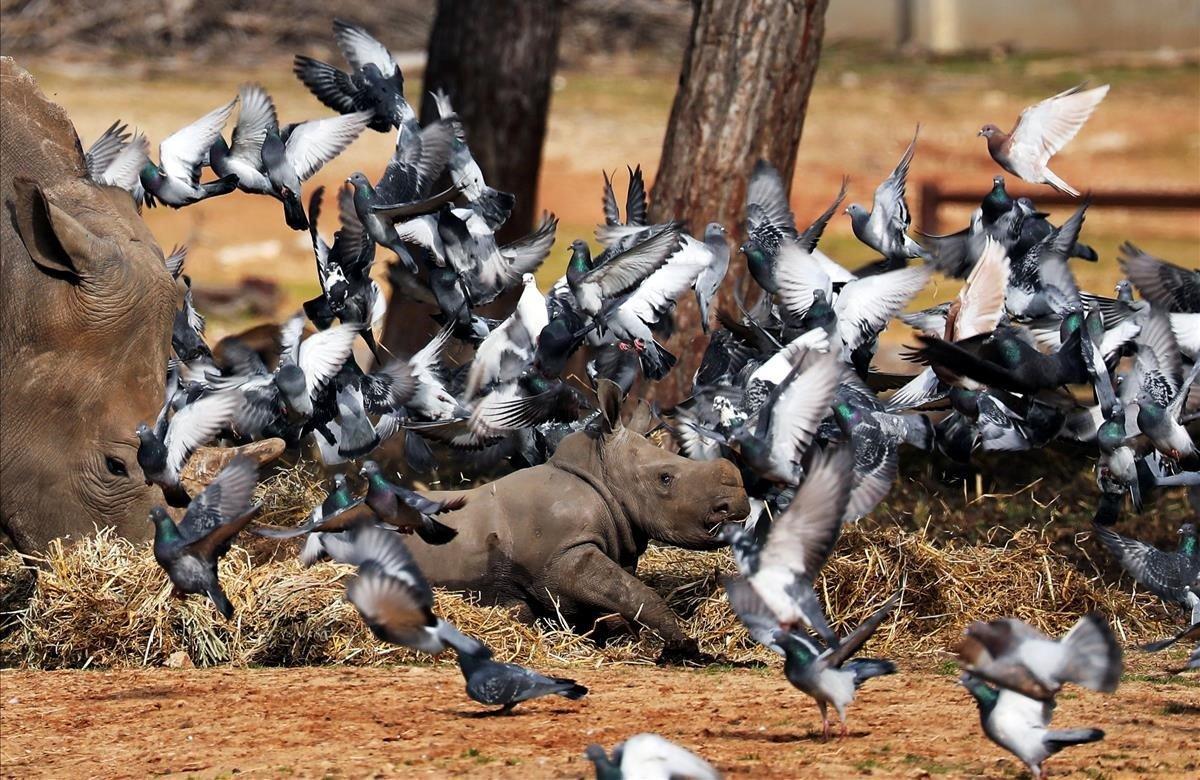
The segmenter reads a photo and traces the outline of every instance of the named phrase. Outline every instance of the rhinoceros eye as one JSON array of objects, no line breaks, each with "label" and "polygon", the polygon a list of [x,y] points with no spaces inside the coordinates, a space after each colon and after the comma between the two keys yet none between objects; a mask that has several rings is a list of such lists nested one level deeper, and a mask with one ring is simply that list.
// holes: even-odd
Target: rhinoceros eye
[{"label": "rhinoceros eye", "polygon": [[128,477],[128,471],[126,466],[122,460],[111,456],[106,456],[105,461],[105,465],[108,471],[115,476],[124,477]]},{"label": "rhinoceros eye", "polygon": [[674,480],[674,475],[668,472],[662,472],[659,476],[659,480],[661,484],[665,487],[670,487]]}]

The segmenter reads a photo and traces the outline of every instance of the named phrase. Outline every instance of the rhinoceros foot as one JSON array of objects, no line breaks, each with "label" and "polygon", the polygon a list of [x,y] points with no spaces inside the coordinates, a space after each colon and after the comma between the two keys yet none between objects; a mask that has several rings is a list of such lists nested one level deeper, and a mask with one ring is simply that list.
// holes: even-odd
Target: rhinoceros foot
[{"label": "rhinoceros foot", "polygon": [[252,459],[260,466],[275,460],[284,452],[286,445],[281,438],[270,438],[234,448],[203,447],[198,449],[183,468],[181,475],[181,482],[190,495],[194,496],[210,484],[223,467],[238,455],[244,455]]}]

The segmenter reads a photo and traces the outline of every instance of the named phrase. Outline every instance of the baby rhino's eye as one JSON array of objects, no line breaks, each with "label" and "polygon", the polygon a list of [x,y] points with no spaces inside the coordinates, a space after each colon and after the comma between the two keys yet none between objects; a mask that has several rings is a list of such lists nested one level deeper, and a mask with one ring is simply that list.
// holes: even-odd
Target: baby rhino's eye
[{"label": "baby rhino's eye", "polygon": [[663,486],[668,487],[672,484],[674,480],[674,476],[668,472],[664,472],[659,475],[660,482]]},{"label": "baby rhino's eye", "polygon": [[118,458],[111,456],[106,456],[105,461],[105,465],[108,471],[115,476],[124,477],[128,477],[128,472],[126,466],[123,461]]}]

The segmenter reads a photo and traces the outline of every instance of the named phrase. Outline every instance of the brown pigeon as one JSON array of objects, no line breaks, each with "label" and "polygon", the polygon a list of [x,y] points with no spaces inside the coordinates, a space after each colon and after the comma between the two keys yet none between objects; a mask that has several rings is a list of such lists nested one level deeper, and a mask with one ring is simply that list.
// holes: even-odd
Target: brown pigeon
[{"label": "brown pigeon", "polygon": [[1108,92],[1110,86],[1106,85],[1083,91],[1080,84],[1025,109],[1010,133],[1006,133],[994,124],[985,124],[978,134],[986,138],[990,156],[1005,170],[1032,184],[1047,184],[1064,193],[1077,197],[1081,194],[1047,168],[1049,160],[1068,143],[1072,140]]}]

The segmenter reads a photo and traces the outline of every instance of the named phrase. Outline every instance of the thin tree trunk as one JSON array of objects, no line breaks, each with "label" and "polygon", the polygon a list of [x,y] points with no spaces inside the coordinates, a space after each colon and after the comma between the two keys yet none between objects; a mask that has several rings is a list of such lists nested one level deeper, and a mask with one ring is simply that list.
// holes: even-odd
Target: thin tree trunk
[{"label": "thin tree trunk", "polygon": [[500,237],[507,241],[525,234],[534,226],[539,171],[562,19],[564,0],[439,0],[437,14],[430,36],[421,113],[422,123],[437,119],[437,110],[429,93],[439,88],[447,92],[466,129],[469,145],[490,186],[515,194],[517,203]]},{"label": "thin tree trunk", "polygon": [[[515,208],[498,236],[502,243],[527,234],[534,225],[539,172],[562,19],[563,0],[439,0],[428,46],[427,64],[422,87],[421,120],[425,124],[439,117],[431,93],[439,88],[447,93],[464,126],[471,151],[490,186],[516,195]],[[392,297],[382,342],[397,354],[411,355],[427,343],[435,307]],[[513,299],[503,298],[480,314],[511,310]]]},{"label": "thin tree trunk", "polygon": [[[692,232],[700,236],[706,223],[716,220],[726,226],[733,241],[741,243],[745,192],[752,165],[761,157],[776,166],[790,186],[809,97],[820,55],[827,0],[697,0],[687,49],[651,197],[651,215],[656,222],[674,218],[686,219]],[[672,375],[648,390],[653,396],[669,402],[684,395],[705,347],[694,299],[685,295],[676,309],[677,334],[669,346],[681,359]],[[732,291],[746,271],[744,261],[736,253],[717,302],[727,308],[732,306]]]}]

